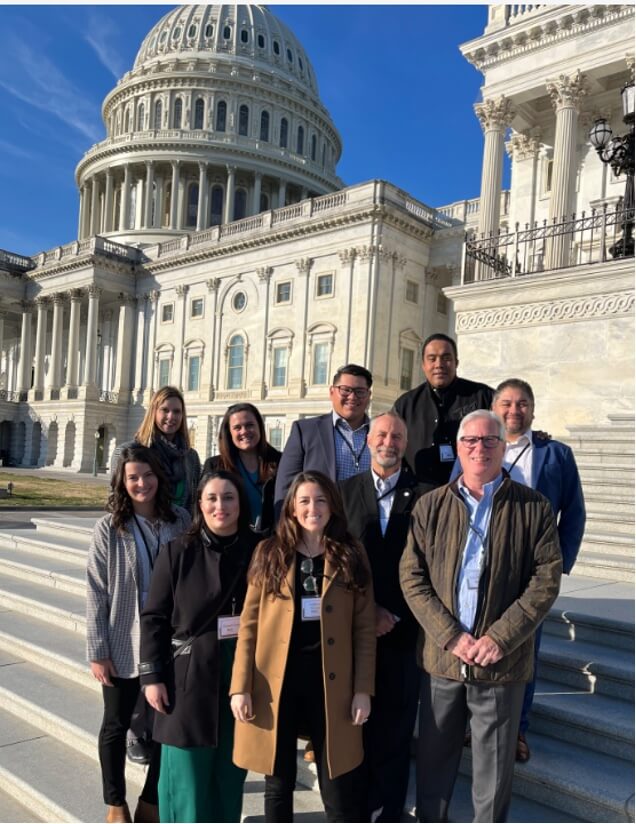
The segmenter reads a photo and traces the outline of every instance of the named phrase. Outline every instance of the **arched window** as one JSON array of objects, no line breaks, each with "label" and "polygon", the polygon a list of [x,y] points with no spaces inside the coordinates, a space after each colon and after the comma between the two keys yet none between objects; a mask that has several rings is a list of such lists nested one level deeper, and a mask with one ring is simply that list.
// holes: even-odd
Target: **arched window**
[{"label": "arched window", "polygon": [[195,104],[194,129],[204,129],[204,102],[202,98],[198,98]]},{"label": "arched window", "polygon": [[247,29],[242,29],[240,35],[240,39],[243,44],[247,44],[249,41],[249,33]]},{"label": "arched window", "polygon": [[197,224],[198,201],[199,191],[198,183],[191,183],[188,189],[187,204],[186,227],[189,228],[195,228]]},{"label": "arched window", "polygon": [[261,193],[260,198],[260,205],[259,212],[267,211],[269,208],[269,196],[265,193]]},{"label": "arched window", "polygon": [[161,100],[156,100],[154,110],[154,116],[153,127],[156,131],[162,128],[162,104]]},{"label": "arched window", "polygon": [[280,126],[280,148],[288,148],[288,122],[286,118],[282,118]]},{"label": "arched window", "polygon": [[296,150],[297,154],[302,155],[304,152],[304,129],[302,125],[298,127],[297,138],[297,145]]},{"label": "arched window", "polygon": [[180,129],[182,125],[182,116],[183,106],[181,98],[177,98],[174,103],[173,122],[173,128]]},{"label": "arched window", "polygon": [[248,136],[249,114],[249,110],[247,105],[241,105],[239,109],[239,127],[238,131],[239,135]]},{"label": "arched window", "polygon": [[228,390],[236,390],[243,388],[243,382],[245,355],[245,345],[243,337],[237,334],[231,337],[228,347],[228,363],[227,386]]},{"label": "arched window", "polygon": [[225,26],[223,30],[223,36],[224,40],[228,40],[231,38],[232,34],[231,27],[229,26]]},{"label": "arched window", "polygon": [[270,117],[268,111],[264,111],[261,113],[260,132],[260,140],[265,142],[269,142],[269,131]]},{"label": "arched window", "polygon": [[126,109],[124,117],[124,133],[128,133],[130,129],[130,110]]},{"label": "arched window", "polygon": [[210,226],[220,225],[222,223],[223,209],[223,202],[224,196],[223,187],[219,185],[215,185],[212,189],[210,201]]},{"label": "arched window", "polygon": [[143,103],[141,103],[138,108],[137,121],[137,130],[141,132],[144,128],[145,107]]},{"label": "arched window", "polygon": [[311,144],[311,157],[312,161],[316,162],[317,148],[317,138],[315,134],[312,135]]},{"label": "arched window", "polygon": [[168,181],[164,188],[162,215],[162,227],[167,228],[170,224],[171,197],[172,185],[170,181]]},{"label": "arched window", "polygon": [[234,200],[234,209],[233,220],[240,220],[246,217],[247,205],[247,193],[245,189],[236,189]]},{"label": "arched window", "polygon": [[219,101],[217,105],[216,120],[216,131],[222,132],[226,132],[226,127],[227,105],[225,101]]},{"label": "arched window", "polygon": [[327,144],[323,143],[322,148],[322,165],[323,169],[325,167],[326,153],[326,145]]}]

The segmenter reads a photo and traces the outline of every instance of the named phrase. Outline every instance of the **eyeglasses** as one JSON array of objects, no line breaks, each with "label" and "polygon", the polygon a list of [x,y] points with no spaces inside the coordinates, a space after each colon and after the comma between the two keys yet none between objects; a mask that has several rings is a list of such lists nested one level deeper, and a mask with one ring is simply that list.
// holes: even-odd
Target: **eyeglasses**
[{"label": "eyeglasses", "polygon": [[499,436],[491,435],[485,436],[463,436],[458,439],[466,448],[471,449],[475,448],[480,440],[482,442],[484,447],[488,449],[495,448],[502,440]]},{"label": "eyeglasses", "polygon": [[304,558],[301,563],[300,568],[301,573],[306,576],[302,583],[305,592],[314,594],[318,593],[318,578],[323,576],[314,576],[314,566],[312,558]]},{"label": "eyeglasses", "polygon": [[368,388],[362,388],[360,387],[356,388],[345,385],[338,385],[333,387],[338,390],[339,393],[342,398],[346,398],[353,394],[357,399],[361,399],[365,398],[369,395],[370,391]]}]

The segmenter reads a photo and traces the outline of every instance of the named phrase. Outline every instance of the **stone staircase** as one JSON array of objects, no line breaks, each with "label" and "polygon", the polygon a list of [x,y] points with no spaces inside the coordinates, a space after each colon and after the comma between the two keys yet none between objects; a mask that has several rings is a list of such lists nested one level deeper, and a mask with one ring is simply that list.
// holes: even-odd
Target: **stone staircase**
[{"label": "stone staircase", "polygon": [[575,568],[576,574],[601,578],[634,582],[634,471],[635,461],[634,432],[634,415],[618,414],[609,416],[608,425],[568,427],[569,436],[563,440],[573,449],[581,477],[587,509],[587,519],[585,535]]},{"label": "stone staircase", "polygon": [[[88,675],[84,646],[84,579],[87,548],[93,519],[54,514],[33,519],[33,527],[0,532],[0,821],[99,821],[104,819],[96,741],[101,715],[101,698],[98,684]],[[634,624],[607,617],[603,608],[592,614],[571,611],[570,605],[581,603],[571,592],[560,600],[545,626],[540,674],[530,736],[533,756],[527,765],[517,765],[511,822],[634,821]],[[324,821],[313,768],[304,763],[299,752],[299,788],[295,802],[298,821]],[[469,789],[470,750],[466,751],[451,811],[452,821],[470,821],[472,817]],[[262,776],[248,775],[243,817],[248,821],[262,821]],[[128,764],[129,799],[132,807],[143,781],[142,769]],[[604,584],[590,579],[568,580],[570,590]],[[630,588],[618,583],[623,598]],[[408,803],[414,806],[413,790]]]}]

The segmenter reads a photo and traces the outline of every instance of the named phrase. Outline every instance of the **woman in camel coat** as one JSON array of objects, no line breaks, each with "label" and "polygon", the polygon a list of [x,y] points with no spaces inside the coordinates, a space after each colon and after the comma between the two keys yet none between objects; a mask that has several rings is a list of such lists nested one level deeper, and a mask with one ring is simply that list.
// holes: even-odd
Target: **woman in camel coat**
[{"label": "woman in camel coat", "polygon": [[265,812],[266,821],[291,821],[296,757],[296,737],[301,728],[309,732],[315,748],[319,780],[328,821],[359,821],[360,810],[355,769],[363,760],[362,726],[369,714],[375,674],[375,609],[368,563],[363,549],[348,535],[336,486],[321,473],[301,473],[290,487],[275,536],[258,546],[248,579],[248,590],[242,615],[230,690],[236,723],[234,761],[237,765],[266,775]]}]

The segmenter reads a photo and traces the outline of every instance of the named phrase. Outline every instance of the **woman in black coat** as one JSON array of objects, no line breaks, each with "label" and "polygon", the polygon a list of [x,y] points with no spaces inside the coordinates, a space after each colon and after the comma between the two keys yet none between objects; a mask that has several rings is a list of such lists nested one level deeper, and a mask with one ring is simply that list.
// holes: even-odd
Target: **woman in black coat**
[{"label": "woman in black coat", "polygon": [[269,533],[274,528],[274,489],[276,473],[282,454],[267,442],[264,423],[259,410],[251,403],[237,403],[227,409],[220,426],[218,438],[219,454],[206,459],[203,472],[223,469],[238,474],[243,481],[248,496],[250,511],[250,523],[257,531]]},{"label": "woman in black coat", "polygon": [[198,490],[193,526],[185,540],[168,545],[155,567],[150,592],[141,619],[141,680],[148,703],[157,710],[152,737],[163,744],[159,785],[159,810],[161,822],[240,821],[245,771],[232,765],[233,721],[228,695],[238,624],[246,589],[246,572],[258,537],[250,530],[246,497],[239,478],[226,470],[203,475]]}]

